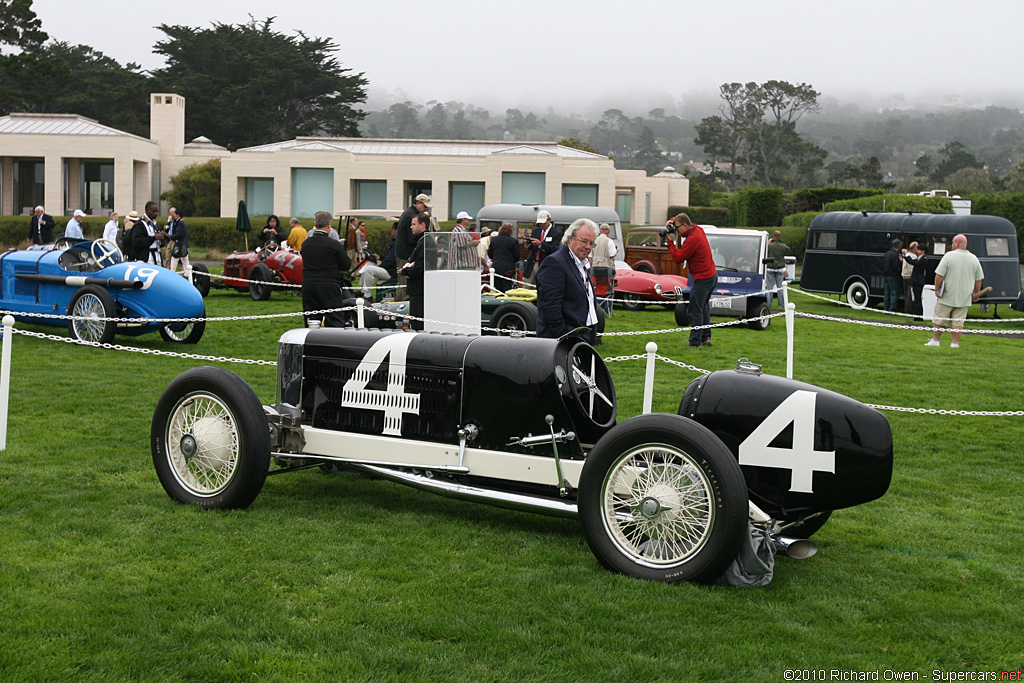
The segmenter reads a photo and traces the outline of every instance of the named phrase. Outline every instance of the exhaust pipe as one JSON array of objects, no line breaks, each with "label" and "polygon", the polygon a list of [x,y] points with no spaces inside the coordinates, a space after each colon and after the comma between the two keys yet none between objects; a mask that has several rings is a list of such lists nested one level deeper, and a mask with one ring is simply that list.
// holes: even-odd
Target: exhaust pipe
[{"label": "exhaust pipe", "polygon": [[492,490],[434,478],[430,476],[397,470],[368,464],[334,462],[339,468],[370,473],[381,478],[446,497],[480,503],[515,510],[542,514],[555,517],[574,519],[578,518],[578,508],[576,502],[552,498],[546,498],[510,492]]},{"label": "exhaust pipe", "polygon": [[814,556],[818,549],[816,543],[807,539],[796,539],[787,537],[777,536],[773,538],[776,554],[784,553],[788,556],[794,559],[807,559]]}]

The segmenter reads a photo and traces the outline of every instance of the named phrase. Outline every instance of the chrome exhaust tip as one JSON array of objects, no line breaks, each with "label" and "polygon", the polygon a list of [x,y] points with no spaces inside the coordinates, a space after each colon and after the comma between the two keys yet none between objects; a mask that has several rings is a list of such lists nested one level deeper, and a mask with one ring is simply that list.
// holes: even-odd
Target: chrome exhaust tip
[{"label": "chrome exhaust tip", "polygon": [[783,553],[794,559],[807,559],[814,556],[817,552],[818,548],[816,543],[807,539],[796,539],[784,537],[776,537],[775,542],[776,554]]}]

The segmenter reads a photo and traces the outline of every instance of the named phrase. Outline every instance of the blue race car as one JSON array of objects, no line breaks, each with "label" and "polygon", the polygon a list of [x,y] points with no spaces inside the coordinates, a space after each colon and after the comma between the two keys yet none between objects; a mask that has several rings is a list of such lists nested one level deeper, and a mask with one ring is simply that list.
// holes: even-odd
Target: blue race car
[{"label": "blue race car", "polygon": [[[197,343],[205,331],[205,320],[185,323],[126,322],[132,318],[169,319],[205,318],[205,306],[200,292],[184,277],[160,266],[138,262],[126,262],[116,245],[106,240],[71,241],[62,238],[49,248],[7,251],[0,256],[0,308],[22,321],[48,325],[67,325],[71,337],[88,342],[109,343],[116,333],[138,335],[158,330],[165,340],[186,343]],[[25,314],[71,315],[79,318],[36,317]]]}]

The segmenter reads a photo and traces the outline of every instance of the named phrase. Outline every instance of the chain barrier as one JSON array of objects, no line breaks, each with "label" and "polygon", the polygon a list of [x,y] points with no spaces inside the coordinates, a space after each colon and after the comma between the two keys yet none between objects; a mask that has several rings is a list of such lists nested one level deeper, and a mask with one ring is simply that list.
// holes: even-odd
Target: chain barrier
[{"label": "chain barrier", "polygon": [[[167,324],[236,321],[269,319],[302,316],[307,315],[322,315],[335,312],[356,311],[359,306],[348,306],[339,308],[325,309],[307,312],[300,311],[272,314],[237,316],[185,318],[115,318],[84,316],[77,316],[62,314],[19,312],[0,310],[0,315],[13,315],[16,319],[23,318],[36,318],[70,320],[85,320],[99,322],[108,322],[112,321],[120,324],[133,325],[152,324],[156,323]],[[364,310],[375,310],[368,306],[364,306]]]},{"label": "chain barrier", "polygon": [[[839,299],[832,299],[805,291],[801,289],[789,288],[788,291],[798,293],[811,298],[820,300],[829,303],[848,307],[854,310],[865,310],[854,307],[850,304]],[[973,323],[998,323],[1023,322],[1018,318],[973,318],[969,320]],[[873,312],[900,317],[914,318],[921,317],[911,313],[871,309]],[[930,320],[934,321],[953,322],[953,318],[937,317],[933,316]],[[919,325],[916,329],[920,329]]]},{"label": "chain barrier", "polygon": [[[917,332],[924,331],[931,332],[931,328],[925,328],[915,325],[888,323],[880,321],[871,321],[839,318],[817,314],[795,311],[795,315],[798,317],[835,322],[850,324],[857,324],[875,327],[912,330]],[[958,330],[964,334],[999,335],[1024,335],[1024,330],[990,330],[966,329]]]},{"label": "chain barrier", "polygon": [[602,333],[602,337],[655,335],[717,328],[745,324],[756,321],[785,316],[785,312],[777,312],[762,316],[758,316],[751,318],[743,318],[705,325],[689,327],[678,327],[659,330],[641,331],[615,332],[608,332]]},{"label": "chain barrier", "polygon": [[192,354],[126,346],[116,344],[92,342],[69,337],[65,337],[12,328],[13,333],[36,338],[62,342],[76,345],[153,355],[174,357],[207,361],[270,366],[276,366],[278,361],[270,361],[254,359],[241,359],[219,356]]}]

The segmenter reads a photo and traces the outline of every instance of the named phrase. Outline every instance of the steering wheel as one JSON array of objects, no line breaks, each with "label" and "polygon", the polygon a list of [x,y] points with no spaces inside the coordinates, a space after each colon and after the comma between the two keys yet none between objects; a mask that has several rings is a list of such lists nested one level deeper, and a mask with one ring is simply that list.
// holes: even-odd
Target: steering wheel
[{"label": "steering wheel", "polygon": [[270,255],[277,252],[280,248],[280,244],[276,242],[269,242],[263,246],[258,256],[259,260],[263,261]]},{"label": "steering wheel", "polygon": [[80,241],[76,238],[63,236],[56,239],[50,250],[65,249],[72,246]]},{"label": "steering wheel", "polygon": [[123,261],[123,254],[114,242],[104,239],[98,239],[93,241],[90,247],[90,252],[101,268],[118,263]]}]

